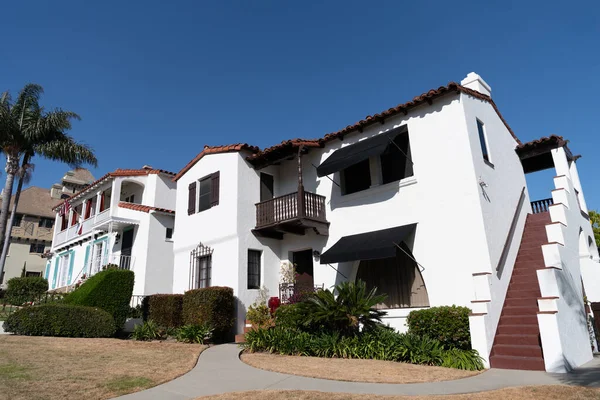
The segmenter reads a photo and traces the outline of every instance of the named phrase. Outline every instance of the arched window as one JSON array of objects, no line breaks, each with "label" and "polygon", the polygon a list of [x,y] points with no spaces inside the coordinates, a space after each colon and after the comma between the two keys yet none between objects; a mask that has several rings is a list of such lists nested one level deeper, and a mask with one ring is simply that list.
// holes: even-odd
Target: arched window
[{"label": "arched window", "polygon": [[429,301],[426,287],[419,269],[415,261],[411,258],[412,254],[409,248],[403,242],[401,245],[402,249],[406,251],[409,255],[397,248],[396,257],[373,260],[364,260],[360,262],[357,273],[356,280],[361,280],[366,283],[368,289],[376,287],[378,293],[384,293],[388,296],[386,300],[377,306],[378,309],[402,308],[417,307],[425,307],[429,306]]},{"label": "arched window", "polygon": [[195,249],[191,251],[190,258],[190,289],[206,288],[211,286],[211,279],[212,257],[213,249],[200,243]]}]

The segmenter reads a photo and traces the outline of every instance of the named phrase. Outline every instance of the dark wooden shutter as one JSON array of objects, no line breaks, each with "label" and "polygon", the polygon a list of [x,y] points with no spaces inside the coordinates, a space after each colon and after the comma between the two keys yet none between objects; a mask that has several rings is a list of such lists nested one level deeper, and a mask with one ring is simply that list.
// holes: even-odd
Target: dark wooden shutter
[{"label": "dark wooden shutter", "polygon": [[188,215],[191,215],[195,213],[196,209],[196,189],[197,183],[195,182],[191,182],[188,188]]},{"label": "dark wooden shutter", "polygon": [[218,170],[217,172],[213,173],[211,177],[211,207],[213,207],[219,204],[219,193],[220,177],[220,173]]}]

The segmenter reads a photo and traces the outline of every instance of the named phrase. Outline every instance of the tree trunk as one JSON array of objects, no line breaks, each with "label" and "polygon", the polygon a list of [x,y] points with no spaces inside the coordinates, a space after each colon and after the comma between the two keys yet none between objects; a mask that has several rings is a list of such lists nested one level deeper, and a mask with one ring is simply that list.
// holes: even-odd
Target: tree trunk
[{"label": "tree trunk", "polygon": [[[10,201],[12,194],[15,174],[18,172],[19,166],[19,157],[8,153],[6,155],[7,160],[5,169],[7,174],[6,177],[5,187],[2,196],[2,207],[0,213],[0,245],[3,245],[7,229],[8,213],[10,206]],[[0,264],[0,277],[4,269]]]},{"label": "tree trunk", "polygon": [[19,179],[10,216],[10,218],[6,226],[6,234],[4,240],[4,244],[2,248],[2,252],[0,258],[0,271],[4,271],[5,264],[11,241],[10,239],[10,235],[16,214],[19,201],[25,177],[27,164],[29,163],[30,159],[29,155],[25,155],[22,162],[21,172],[19,175]]}]

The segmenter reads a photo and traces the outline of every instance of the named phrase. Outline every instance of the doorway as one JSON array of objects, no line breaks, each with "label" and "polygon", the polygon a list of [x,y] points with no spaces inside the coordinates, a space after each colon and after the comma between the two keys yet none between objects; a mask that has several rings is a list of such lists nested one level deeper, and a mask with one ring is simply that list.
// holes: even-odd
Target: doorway
[{"label": "doorway", "polygon": [[119,266],[122,269],[130,269],[131,265],[131,259],[133,243],[134,235],[134,229],[132,228],[123,232],[121,251]]},{"label": "doorway", "polygon": [[295,264],[297,276],[296,279],[296,285],[297,289],[304,291],[314,291],[313,264],[313,260],[312,249],[305,250],[292,253],[292,262]]},{"label": "doorway", "polygon": [[273,199],[274,193],[274,180],[272,175],[264,173],[260,173],[260,200],[261,202]]}]

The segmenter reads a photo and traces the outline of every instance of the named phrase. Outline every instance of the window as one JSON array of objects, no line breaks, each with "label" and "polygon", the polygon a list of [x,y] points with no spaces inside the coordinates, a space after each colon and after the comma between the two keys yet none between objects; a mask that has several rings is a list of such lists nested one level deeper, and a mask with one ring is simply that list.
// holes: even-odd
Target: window
[{"label": "window", "polygon": [[133,194],[125,198],[125,202],[132,203],[134,203],[135,195]]},{"label": "window", "polygon": [[212,256],[212,249],[201,244],[199,244],[195,249],[191,251],[190,264],[190,288],[206,288],[211,286],[211,278]]},{"label": "window", "polygon": [[211,279],[211,261],[212,255],[202,256],[198,257],[198,277],[197,288],[205,288],[210,287]]},{"label": "window", "polygon": [[13,226],[21,226],[23,215],[21,214],[16,214],[14,219]]},{"label": "window", "polygon": [[84,219],[87,219],[94,215],[94,210],[93,199],[89,198],[91,199],[87,199],[85,205],[86,210],[85,212]]},{"label": "window", "polygon": [[27,271],[26,272],[25,276],[28,277],[41,277],[41,272]]},{"label": "window", "polygon": [[371,185],[369,158],[358,163],[345,168],[341,173],[342,181],[342,188],[343,194],[349,194],[368,189]]},{"label": "window", "polygon": [[106,264],[106,260],[108,253],[107,240],[102,240],[97,242],[93,245],[92,252],[93,250],[92,263],[91,268],[90,275],[93,275],[101,271],[103,266]]},{"label": "window", "polygon": [[167,240],[171,240],[173,236],[173,228],[166,228],[166,238]]},{"label": "window", "polygon": [[39,227],[42,228],[52,228],[54,223],[54,220],[49,218],[41,218],[39,223]]},{"label": "window", "polygon": [[390,143],[380,157],[382,180],[382,184],[386,184],[391,182],[398,181],[407,177],[413,176],[413,165],[411,159],[408,132],[404,132],[399,134],[393,139],[393,143]]},{"label": "window", "polygon": [[196,182],[191,183],[188,188],[188,215],[196,214],[196,205],[198,205],[198,212],[204,211],[219,204],[219,195],[220,175],[219,171],[214,173],[203,178]]},{"label": "window", "polygon": [[70,254],[62,255],[59,259],[59,275],[58,286],[56,287],[62,287],[67,286],[68,282],[68,274],[69,266]]},{"label": "window", "polygon": [[248,250],[248,282],[247,289],[260,289],[261,271],[261,251],[255,250]]},{"label": "window", "polygon": [[63,230],[67,229],[67,218],[68,218],[67,214],[62,214],[61,217],[61,231],[65,231]]},{"label": "window", "polygon": [[484,125],[481,121],[477,119],[477,125],[479,138],[482,151],[482,154],[485,161],[490,162],[489,151],[488,152],[487,140],[485,132]]},{"label": "window", "polygon": [[30,253],[32,253],[43,254],[45,250],[45,245],[42,243],[34,243],[30,245]]}]

